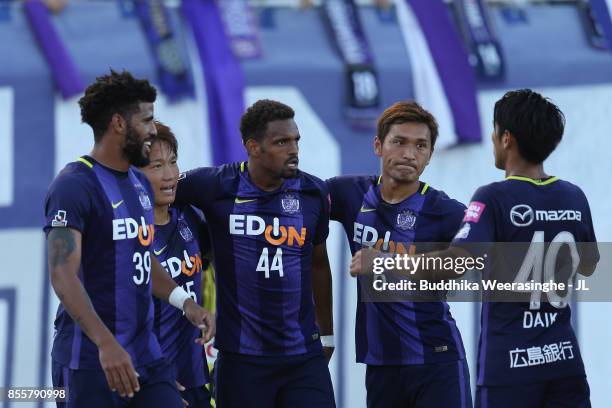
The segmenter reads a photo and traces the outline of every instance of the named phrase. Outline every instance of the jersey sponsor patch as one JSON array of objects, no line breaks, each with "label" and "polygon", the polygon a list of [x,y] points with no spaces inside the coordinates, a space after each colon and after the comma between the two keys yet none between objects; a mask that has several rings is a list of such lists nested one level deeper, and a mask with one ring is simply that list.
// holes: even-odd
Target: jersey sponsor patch
[{"label": "jersey sponsor patch", "polygon": [[58,210],[58,211],[54,217],[51,224],[52,227],[66,227],[67,225],[67,218],[66,211],[64,210]]},{"label": "jersey sponsor patch", "polygon": [[471,201],[464,215],[463,222],[478,222],[486,206],[484,203],[476,201]]}]

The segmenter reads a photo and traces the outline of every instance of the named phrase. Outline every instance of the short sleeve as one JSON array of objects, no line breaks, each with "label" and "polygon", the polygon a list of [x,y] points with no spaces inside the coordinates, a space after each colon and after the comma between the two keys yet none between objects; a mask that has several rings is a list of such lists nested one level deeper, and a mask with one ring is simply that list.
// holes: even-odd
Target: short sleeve
[{"label": "short sleeve", "polygon": [[326,185],[329,193],[330,199],[330,220],[341,221],[341,214],[345,211],[342,211],[343,206],[342,199],[342,195],[339,190],[340,190],[340,180],[337,176],[326,180]]},{"label": "short sleeve", "polygon": [[50,187],[45,200],[45,222],[44,231],[48,234],[51,229],[57,227],[64,228],[68,227],[83,232],[92,207],[90,195],[83,184],[75,176],[64,176],[60,175],[54,181]]},{"label": "short sleeve", "polygon": [[444,222],[443,238],[443,242],[450,243],[454,238],[457,232],[462,226],[465,215],[466,209],[465,205],[455,200],[447,199],[449,201],[448,206],[448,210],[447,214],[444,218],[445,224]]},{"label": "short sleeve", "polygon": [[466,209],[458,231],[453,238],[452,245],[459,246],[463,243],[490,243],[495,242],[495,211],[494,202],[491,198],[487,188],[482,186],[476,191]]},{"label": "short sleeve", "polygon": [[583,221],[585,229],[585,235],[577,239],[584,244],[579,245],[581,262],[588,265],[594,265],[598,263],[600,259],[600,255],[598,247],[596,243],[597,241],[594,229],[590,208],[587,198],[584,196],[584,213]]},{"label": "short sleeve", "polygon": [[321,183],[323,184],[320,189],[321,205],[321,210],[319,218],[317,224],[313,241],[313,245],[318,245],[326,241],[329,234],[329,229],[330,211],[331,203],[330,194],[327,187],[325,183]]},{"label": "short sleeve", "polygon": [[217,178],[217,169],[213,167],[201,167],[180,174],[175,200],[175,205],[192,205],[200,209],[204,209],[206,202],[206,198],[214,189]]}]

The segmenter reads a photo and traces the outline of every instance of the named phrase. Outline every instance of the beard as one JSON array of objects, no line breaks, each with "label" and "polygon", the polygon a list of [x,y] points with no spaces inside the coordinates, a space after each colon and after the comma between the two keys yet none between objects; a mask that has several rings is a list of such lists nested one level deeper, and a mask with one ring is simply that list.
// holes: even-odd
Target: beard
[{"label": "beard", "polygon": [[148,157],[145,153],[144,148],[144,142],[140,140],[139,136],[133,127],[128,124],[126,136],[126,142],[123,151],[130,164],[139,167],[143,167],[147,166],[150,162]]},{"label": "beard", "polygon": [[297,169],[286,169],[281,172],[281,177],[287,179],[293,178],[297,178],[299,174],[299,170]]}]

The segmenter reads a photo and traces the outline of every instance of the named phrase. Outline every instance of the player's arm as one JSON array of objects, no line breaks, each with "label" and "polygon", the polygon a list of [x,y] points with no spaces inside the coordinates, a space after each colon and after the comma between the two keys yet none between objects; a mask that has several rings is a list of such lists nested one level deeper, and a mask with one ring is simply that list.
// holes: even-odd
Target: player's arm
[{"label": "player's arm", "polygon": [[586,277],[588,277],[592,275],[596,269],[597,265],[597,261],[596,263],[589,263],[583,262],[581,261],[578,268],[578,273]]},{"label": "player's arm", "polygon": [[184,312],[188,320],[195,326],[202,330],[202,338],[197,339],[196,342],[203,345],[211,339],[215,333],[215,321],[213,316],[199,305],[167,274],[155,256],[152,256],[151,270],[153,295],[159,299],[171,304]]},{"label": "player's arm", "polygon": [[122,397],[127,396],[132,397],[134,392],[139,391],[138,375],[133,366],[129,355],[116,340],[97,314],[92,305],[91,301],[78,276],[81,260],[81,249],[82,237],[80,231],[70,228],[52,228],[49,232],[47,239],[48,253],[48,262],[52,287],[65,309],[88,337],[95,343],[99,350],[99,358],[109,386],[113,391],[117,390]]},{"label": "player's arm", "polygon": [[316,316],[319,327],[325,354],[329,362],[334,350],[333,337],[333,303],[332,276],[325,243],[326,242],[313,246],[312,271],[312,277],[313,293],[315,305]]}]

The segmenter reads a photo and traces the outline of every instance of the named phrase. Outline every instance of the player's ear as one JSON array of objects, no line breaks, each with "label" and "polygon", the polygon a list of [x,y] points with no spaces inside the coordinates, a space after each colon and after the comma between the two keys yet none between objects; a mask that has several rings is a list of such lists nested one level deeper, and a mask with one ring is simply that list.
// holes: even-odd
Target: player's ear
[{"label": "player's ear", "polygon": [[375,136],[374,141],[374,151],[377,157],[382,157],[382,142],[378,136]]},{"label": "player's ear", "polygon": [[257,156],[259,155],[260,151],[260,146],[258,142],[253,138],[250,138],[246,141],[245,146],[248,156],[258,157]]},{"label": "player's ear", "polygon": [[502,145],[504,149],[509,149],[512,145],[514,142],[514,136],[507,130],[506,129],[502,135]]},{"label": "player's ear", "polygon": [[116,113],[112,115],[109,127],[114,133],[123,134],[127,128],[127,124],[125,120],[121,114],[117,113]]}]

